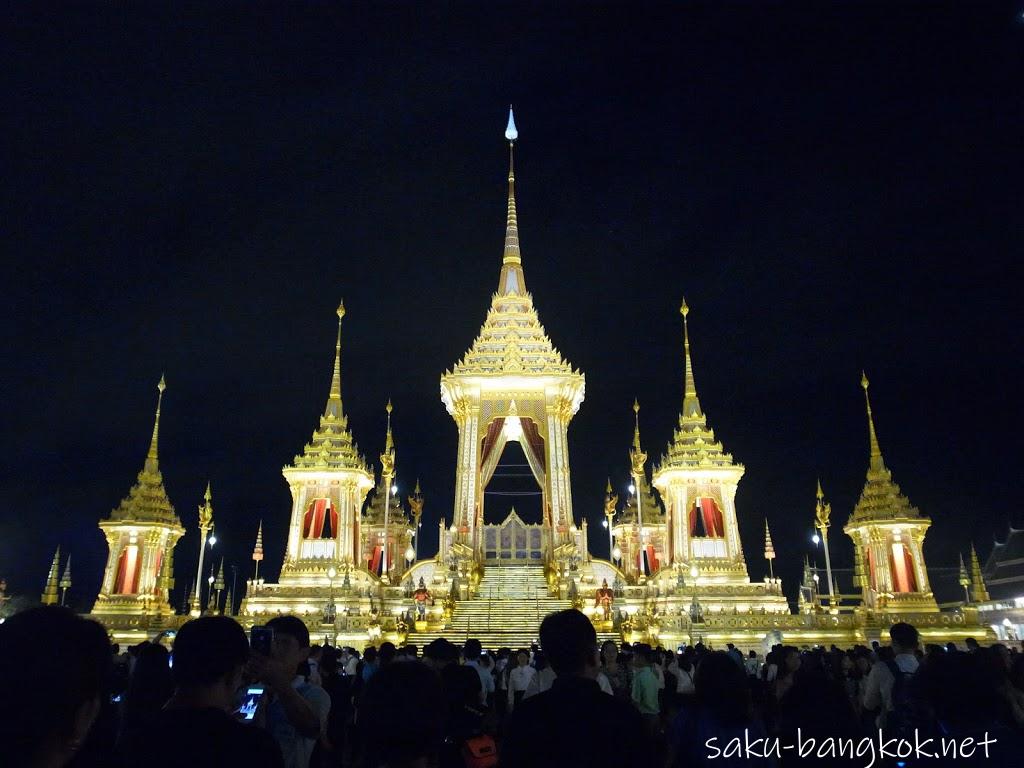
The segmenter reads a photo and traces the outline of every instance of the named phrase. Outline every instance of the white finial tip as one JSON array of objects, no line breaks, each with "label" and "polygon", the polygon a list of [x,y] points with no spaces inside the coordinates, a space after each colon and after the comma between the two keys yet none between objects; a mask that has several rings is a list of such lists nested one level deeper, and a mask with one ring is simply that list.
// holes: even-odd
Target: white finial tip
[{"label": "white finial tip", "polygon": [[508,121],[505,133],[505,138],[511,142],[514,141],[518,138],[518,132],[515,123],[512,107],[510,104]]}]

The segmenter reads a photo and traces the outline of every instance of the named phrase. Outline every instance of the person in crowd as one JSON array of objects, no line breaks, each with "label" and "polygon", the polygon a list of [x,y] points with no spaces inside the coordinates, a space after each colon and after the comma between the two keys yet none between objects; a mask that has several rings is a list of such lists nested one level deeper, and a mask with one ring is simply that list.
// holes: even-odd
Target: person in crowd
[{"label": "person in crowd", "polygon": [[273,631],[272,653],[268,656],[254,653],[251,664],[253,674],[268,687],[270,694],[263,712],[262,724],[273,736],[280,748],[287,768],[308,768],[314,747],[326,728],[331,701],[329,694],[320,687],[312,684],[300,674],[300,669],[305,667],[310,650],[308,629],[301,620],[293,616],[278,616],[265,625]]},{"label": "person in crowd", "polygon": [[[650,768],[654,761],[652,743],[644,734],[639,713],[625,701],[601,692],[595,681],[599,667],[595,629],[588,618],[576,610],[571,609],[550,614],[543,620],[540,630],[541,645],[556,676],[550,689],[522,702],[512,713],[507,724],[501,757],[501,768],[561,768],[578,765],[588,768]],[[584,737],[566,738],[565,719],[570,713],[575,723],[585,730]]]},{"label": "person in crowd", "polygon": [[[721,768],[767,768],[772,765],[770,760],[747,757],[730,757],[724,755],[725,745],[733,738],[743,739],[748,733],[750,739],[763,738],[767,735],[762,723],[754,716],[747,678],[744,670],[726,651],[704,653],[696,668],[695,681],[695,694],[692,702],[684,704],[672,723],[669,738],[669,765],[673,768],[687,768],[712,764]],[[724,751],[713,760],[708,759],[713,753],[708,744]]]},{"label": "person in crowd", "polygon": [[871,668],[865,685],[863,705],[866,710],[878,712],[875,723],[878,728],[885,729],[888,725],[896,705],[900,703],[898,717],[907,715],[905,701],[912,677],[918,670],[919,662],[915,653],[918,646],[918,632],[914,627],[904,622],[897,622],[891,626],[889,632],[893,657],[889,660],[885,654],[879,653],[879,660]]},{"label": "person in crowd", "polygon": [[693,656],[689,649],[687,652],[677,653],[672,661],[670,668],[676,680],[676,687],[677,701],[680,702],[687,697],[692,696],[695,692],[694,679]]},{"label": "person in crowd", "polygon": [[489,669],[485,667],[481,658],[483,653],[480,641],[476,639],[468,639],[465,644],[463,654],[466,666],[474,670],[478,675],[480,681],[479,704],[485,706],[495,690],[494,678]]},{"label": "person in crowd", "polygon": [[397,655],[397,647],[389,641],[386,641],[382,643],[378,652],[378,670],[394,662]]},{"label": "person in crowd", "polygon": [[608,640],[602,644],[600,653],[601,671],[608,681],[614,696],[624,700],[629,700],[631,695],[630,681],[628,676],[628,672],[625,665],[619,663],[619,653],[614,641]]},{"label": "person in crowd", "polygon": [[318,746],[319,754],[314,753],[313,764],[321,768],[340,768],[344,763],[348,741],[348,731],[352,720],[353,678],[343,674],[340,668],[341,656],[337,649],[326,647],[323,651],[320,664],[321,685],[330,697],[331,703],[326,730]]},{"label": "person in crowd", "polygon": [[557,675],[547,662],[547,657],[542,649],[535,652],[533,658],[533,666],[536,671],[531,680],[524,694],[524,698],[528,698],[550,689]]},{"label": "person in crowd", "polygon": [[759,678],[760,668],[761,665],[755,650],[749,650],[747,658],[743,661],[744,668],[748,677],[755,678]]},{"label": "person in crowd", "polygon": [[742,653],[733,643],[727,643],[727,652],[736,664],[742,668],[744,667],[744,661]]},{"label": "person in crowd", "polygon": [[358,667],[360,660],[360,652],[352,648],[347,648],[344,656],[343,654],[344,664],[344,669],[346,676],[355,677],[358,672]]},{"label": "person in crowd", "polygon": [[530,651],[523,649],[516,654],[516,666],[512,668],[509,674],[507,686],[508,693],[507,698],[507,711],[512,712],[523,699],[532,679],[537,672],[530,664]]},{"label": "person in crowd", "polygon": [[499,718],[504,716],[508,707],[508,676],[510,669],[509,665],[511,653],[511,649],[504,647],[498,650],[494,666],[495,690],[493,700],[495,713]]},{"label": "person in crowd", "polygon": [[29,768],[57,768],[68,764],[82,748],[108,696],[112,654],[106,631],[96,622],[82,619],[66,608],[45,606],[21,611],[0,624],[0,764]]},{"label": "person in crowd", "polygon": [[463,755],[470,739],[480,736],[484,730],[485,707],[480,703],[481,681],[476,669],[467,664],[463,665],[452,664],[444,668],[441,673],[441,682],[447,706],[447,715],[443,743],[440,749],[438,764],[440,768],[463,768],[464,760]]},{"label": "person in crowd", "polygon": [[448,714],[439,675],[422,663],[389,664],[369,680],[360,703],[356,724],[361,757],[357,764],[361,768],[414,768],[421,766],[435,765],[442,744]]},{"label": "person in crowd", "polygon": [[794,677],[802,662],[801,655],[798,648],[791,646],[784,646],[777,657],[780,661],[777,674],[772,685],[774,696],[777,701],[781,700],[792,686],[794,681]]},{"label": "person in crowd", "polygon": [[174,692],[174,685],[170,663],[170,654],[166,648],[156,643],[145,643],[137,652],[135,664],[130,675],[127,692],[124,694],[122,708],[120,742],[131,742],[161,710]]},{"label": "person in crowd", "polygon": [[364,683],[369,681],[379,668],[378,653],[377,648],[370,646],[365,649],[359,670],[359,675]]},{"label": "person in crowd", "polygon": [[435,671],[439,673],[447,666],[453,664],[458,664],[460,653],[458,647],[453,644],[449,641],[443,638],[439,638],[428,644],[424,649],[424,663]]},{"label": "person in crowd", "polygon": [[658,694],[658,681],[653,669],[655,662],[655,652],[648,645],[640,644],[634,646],[634,674],[632,684],[632,700],[642,717],[647,737],[653,740],[658,734],[659,730],[660,704]]},{"label": "person in crowd", "polygon": [[209,616],[189,621],[182,626],[175,639],[172,675],[175,685],[174,693],[166,705],[124,749],[128,768],[218,768],[225,765],[240,765],[263,768],[280,768],[284,765],[279,747],[273,738],[263,730],[237,721],[231,714],[238,708],[237,692],[243,680],[243,671],[250,655],[249,644],[244,631],[231,617]]}]

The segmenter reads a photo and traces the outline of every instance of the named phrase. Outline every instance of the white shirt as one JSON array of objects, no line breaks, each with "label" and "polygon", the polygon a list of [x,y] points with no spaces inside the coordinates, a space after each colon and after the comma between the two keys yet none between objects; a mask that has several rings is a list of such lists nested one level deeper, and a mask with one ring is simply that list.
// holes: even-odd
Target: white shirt
[{"label": "white shirt", "polygon": [[353,655],[349,659],[345,666],[345,674],[351,676],[355,676],[357,672],[358,666],[359,658]]},{"label": "white shirt", "polygon": [[508,683],[508,696],[509,710],[511,711],[514,706],[514,696],[517,691],[521,691],[525,693],[536,673],[535,669],[529,665],[525,666],[517,666],[510,671]]},{"label": "white shirt", "polygon": [[596,678],[596,680],[601,691],[609,695],[614,695],[614,693],[610,683],[606,675],[602,671],[598,671]]},{"label": "white shirt", "polygon": [[524,699],[549,690],[557,676],[552,668],[549,666],[533,676],[524,694]]}]

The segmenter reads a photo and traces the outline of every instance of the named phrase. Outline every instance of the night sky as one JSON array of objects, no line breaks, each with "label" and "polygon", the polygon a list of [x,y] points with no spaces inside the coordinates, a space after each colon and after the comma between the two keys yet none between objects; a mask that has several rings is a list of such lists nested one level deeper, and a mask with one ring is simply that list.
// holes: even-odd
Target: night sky
[{"label": "night sky", "polygon": [[129,491],[147,450],[160,374],[167,373],[159,454],[166,487],[188,532],[176,550],[178,596],[194,576],[197,507],[208,479],[226,560],[245,578],[258,519],[265,520],[266,577],[277,577],[291,502],[281,470],[306,443],[328,396],[338,299],[344,297],[343,398],[356,441],[374,461],[383,444],[386,400],[393,399],[398,479],[404,495],[419,476],[426,499],[422,554],[435,552],[438,517],[451,518],[457,429],[439,399],[439,377],[471,345],[498,282],[505,215],[505,118],[511,101],[518,122],[517,195],[525,274],[543,323],[557,348],[587,376],[586,399],[569,430],[575,515],[590,519],[592,551],[607,556],[600,508],[607,475],[625,497],[635,396],[646,448],[658,458],[671,435],[682,401],[681,297],[687,298],[698,392],[716,434],[747,469],[736,500],[750,576],[764,574],[763,524],[769,518],[787,593],[793,597],[810,537],[817,475],[833,505],[833,560],[849,567],[853,552],[841,529],[863,485],[869,450],[859,372],[867,370],[882,450],[898,484],[934,522],[925,549],[930,566],[952,565],[973,538],[983,558],[1020,514],[1020,295],[1024,153],[1024,33],[1020,3],[768,3],[653,6],[434,4],[429,8],[241,4],[159,11],[154,4],[22,4],[3,11],[3,344],[0,569],[13,592],[40,593],[55,546],[73,555],[75,607],[90,608],[107,551],[96,524]]}]

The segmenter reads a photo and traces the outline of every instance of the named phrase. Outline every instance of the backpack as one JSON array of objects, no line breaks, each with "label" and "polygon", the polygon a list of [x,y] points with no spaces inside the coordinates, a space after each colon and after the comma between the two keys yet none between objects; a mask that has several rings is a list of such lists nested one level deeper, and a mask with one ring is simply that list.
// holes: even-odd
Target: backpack
[{"label": "backpack", "polygon": [[886,730],[898,735],[910,733],[914,729],[916,702],[913,690],[914,673],[905,672],[891,659],[885,663],[894,679],[890,700],[892,708],[885,716]]},{"label": "backpack", "polygon": [[461,749],[464,765],[468,768],[494,768],[498,762],[498,756],[496,744],[493,737],[488,734],[481,734],[467,738]]}]

